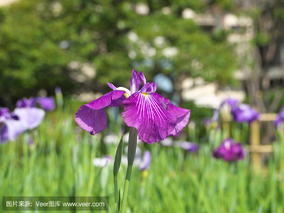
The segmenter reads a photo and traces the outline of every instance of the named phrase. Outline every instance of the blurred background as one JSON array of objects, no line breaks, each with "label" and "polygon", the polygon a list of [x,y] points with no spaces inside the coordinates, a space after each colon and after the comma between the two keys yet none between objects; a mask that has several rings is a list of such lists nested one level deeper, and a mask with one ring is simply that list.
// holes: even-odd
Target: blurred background
[{"label": "blurred background", "polygon": [[37,96],[39,92],[45,95],[54,95],[54,87],[60,86],[65,95],[84,102],[89,102],[109,91],[106,81],[118,86],[128,87],[132,69],[144,72],[148,81],[155,80],[158,86],[158,92],[170,99],[175,104],[190,108],[198,107],[217,108],[225,97],[232,97],[250,104],[258,109],[261,113],[278,111],[284,102],[284,97],[282,93],[284,73],[283,65],[284,55],[283,28],[284,18],[284,1],[233,0],[194,0],[188,1],[178,0],[174,1],[168,0],[143,1],[109,0],[98,1],[92,0],[0,0],[0,105],[12,108],[17,100],[23,97]]},{"label": "blurred background", "polygon": [[[149,165],[143,171],[133,166],[133,178],[130,187],[127,212],[196,212],[200,213],[233,212],[284,213],[284,133],[283,129],[284,109],[280,110],[284,103],[284,0],[278,0],[116,0],[0,0],[0,107],[8,107],[9,109],[0,108],[1,138],[0,160],[0,196],[67,196],[71,198],[78,196],[110,196],[110,212],[113,212],[114,195],[112,174],[113,162],[117,146],[122,134],[126,133],[123,140],[126,150],[128,129],[118,109],[110,108],[106,110],[108,117],[108,128],[94,136],[83,130],[75,123],[74,116],[81,105],[92,101],[111,90],[106,82],[128,88],[133,69],[144,72],[148,82],[155,81],[157,85],[157,92],[178,106],[191,110],[190,122],[176,139],[171,137],[151,145],[139,141],[136,156],[138,160],[143,161],[145,153],[151,153]],[[35,97],[46,112],[35,126],[16,133],[13,139],[2,133],[19,129],[16,123],[22,120],[13,117],[15,111],[35,110],[36,106],[32,99],[27,100],[23,98]],[[246,105],[247,113],[240,104],[237,108],[246,119],[228,119],[216,110],[224,99],[237,102],[249,104],[253,109]],[[127,168],[122,161],[118,182],[121,190]],[[253,115],[255,109],[261,113],[260,117]]]}]

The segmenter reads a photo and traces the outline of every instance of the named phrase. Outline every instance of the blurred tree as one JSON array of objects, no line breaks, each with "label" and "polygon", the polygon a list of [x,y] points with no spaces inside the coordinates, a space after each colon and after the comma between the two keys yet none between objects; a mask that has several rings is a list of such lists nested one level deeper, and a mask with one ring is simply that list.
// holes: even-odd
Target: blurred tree
[{"label": "blurred tree", "polygon": [[186,7],[201,13],[213,4],[219,4],[225,9],[231,7],[227,0],[222,0],[205,2],[197,0],[187,1],[181,0],[177,1],[167,0],[145,1],[115,0],[29,0],[16,3],[7,8],[1,8],[0,17],[1,24],[0,33],[0,63],[1,67],[0,78],[0,100],[8,104],[21,97],[34,95],[41,87],[51,93],[56,85],[60,85],[65,93],[78,93],[86,89],[103,92],[107,89],[106,82],[128,86],[132,68],[144,72],[149,81],[153,80],[154,74],[163,73],[172,79],[177,90],[180,90],[180,80],[187,76],[202,77],[208,81],[217,81],[222,85],[232,82],[232,75],[237,66],[237,61],[233,51],[234,47],[226,43],[226,36],[216,38],[205,32],[191,19],[182,19],[182,12]]}]

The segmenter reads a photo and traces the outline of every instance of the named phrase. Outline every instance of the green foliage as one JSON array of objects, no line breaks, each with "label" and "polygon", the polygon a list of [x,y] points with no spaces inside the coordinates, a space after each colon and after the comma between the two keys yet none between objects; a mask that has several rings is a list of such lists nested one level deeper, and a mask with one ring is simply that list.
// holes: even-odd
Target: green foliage
[{"label": "green foliage", "polygon": [[[142,182],[142,174],[137,167],[133,167],[132,178],[129,188],[128,208],[133,212],[196,212],[213,213],[218,212],[223,213],[234,212],[238,213],[249,212],[257,212],[260,208],[262,213],[275,212],[283,212],[284,183],[282,179],[284,161],[283,154],[284,150],[280,137],[274,145],[274,153],[268,160],[266,176],[259,173],[254,173],[248,153],[243,161],[233,163],[229,163],[212,158],[212,151],[220,142],[222,138],[218,138],[218,133],[212,130],[210,138],[207,133],[205,142],[200,144],[199,152],[194,154],[185,152],[179,147],[162,147],[159,142],[146,146],[152,152],[152,160],[144,186]],[[14,142],[9,142],[0,146],[0,196],[110,196],[110,212],[114,212],[114,195],[112,174],[113,164],[105,168],[94,167],[92,160],[105,154],[115,156],[117,144],[107,144],[107,153],[101,153],[101,144],[100,135],[92,136],[87,132],[74,131],[75,123],[70,111],[59,111],[48,114],[43,123],[35,130],[20,137]],[[119,172],[117,181],[119,186],[123,185],[126,170],[126,166],[122,164]],[[31,147],[28,143],[29,134],[33,136],[34,143]],[[139,144],[140,148],[145,151],[145,144]],[[145,191],[143,196],[139,193],[143,187]]]},{"label": "green foliage", "polygon": [[[231,81],[233,72],[237,65],[236,58],[233,53],[234,47],[227,44],[223,36],[213,38],[199,28],[195,22],[181,17],[182,11],[188,7],[198,12],[205,10],[207,6],[200,1],[147,1],[149,8],[149,14],[143,16],[135,13],[136,3],[142,3],[126,0],[120,1],[110,0],[106,1],[66,0],[59,1],[39,0],[32,0],[28,1],[21,1],[1,10],[0,15],[1,26],[0,35],[0,62],[1,66],[0,79],[0,99],[7,101],[7,97],[14,101],[24,96],[34,95],[41,87],[51,93],[56,85],[60,85],[65,93],[70,93],[86,87],[90,90],[102,91],[107,88],[106,81],[119,85],[128,86],[132,68],[145,72],[147,79],[152,80],[154,75],[161,72],[173,76],[173,82],[182,73],[193,77],[202,76],[208,81],[217,81],[221,84],[226,84]],[[88,83],[72,78],[72,72],[81,73],[80,68],[74,69],[67,65],[73,61],[92,64],[96,72],[95,77],[89,77]],[[162,14],[162,7],[170,7],[170,14]],[[167,56],[164,51],[168,48],[176,53]],[[163,43],[157,44],[157,38],[163,39]],[[63,41],[68,45],[65,47],[59,47]],[[130,38],[131,32],[136,38]]]},{"label": "green foliage", "polygon": [[263,46],[269,44],[271,40],[272,39],[268,36],[270,35],[265,35],[264,32],[260,32],[262,31],[258,32],[255,38],[254,37],[254,41],[255,45],[259,46]]}]

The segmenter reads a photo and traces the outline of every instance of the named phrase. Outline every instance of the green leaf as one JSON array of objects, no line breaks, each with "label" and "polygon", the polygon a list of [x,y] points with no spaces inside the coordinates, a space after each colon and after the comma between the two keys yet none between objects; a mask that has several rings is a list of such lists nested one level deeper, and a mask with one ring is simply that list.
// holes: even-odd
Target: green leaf
[{"label": "green leaf", "polygon": [[123,148],[123,144],[122,141],[123,135],[122,135],[117,149],[116,152],[114,164],[113,175],[116,177],[118,173],[120,167],[122,152]]},{"label": "green leaf", "polygon": [[129,138],[128,147],[128,165],[133,165],[134,158],[135,158],[137,143],[137,129],[136,129],[132,127],[133,128],[130,128]]}]

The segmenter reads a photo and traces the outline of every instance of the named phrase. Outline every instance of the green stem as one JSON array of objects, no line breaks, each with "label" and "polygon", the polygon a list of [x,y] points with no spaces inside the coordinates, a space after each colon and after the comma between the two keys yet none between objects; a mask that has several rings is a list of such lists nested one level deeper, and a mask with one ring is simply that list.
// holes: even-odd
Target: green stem
[{"label": "green stem", "polygon": [[125,213],[126,211],[126,207],[128,191],[130,180],[131,175],[132,167],[134,160],[136,152],[137,142],[137,131],[136,129],[132,127],[130,130],[128,146],[128,165],[127,170],[126,177],[124,185],[124,189],[123,194],[122,204],[121,213]]},{"label": "green stem", "polygon": [[117,182],[117,178],[115,175],[114,180],[115,194],[115,213],[119,212],[118,211],[117,207],[118,201],[118,191]]},{"label": "green stem", "polygon": [[126,180],[125,178],[124,188],[123,197],[122,204],[121,213],[127,212],[126,211],[126,207],[127,199],[128,191],[130,180],[132,168],[132,165],[128,165],[127,169]]}]

